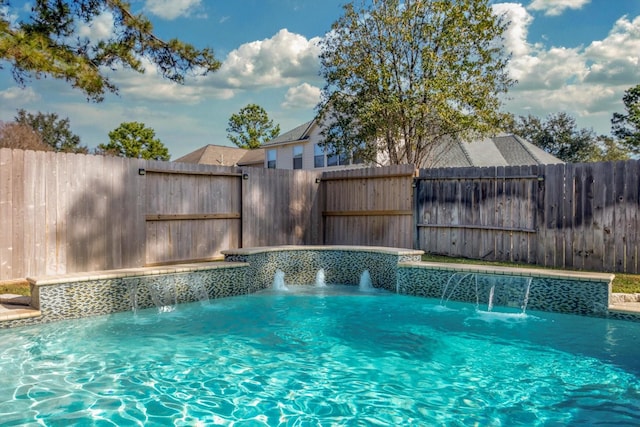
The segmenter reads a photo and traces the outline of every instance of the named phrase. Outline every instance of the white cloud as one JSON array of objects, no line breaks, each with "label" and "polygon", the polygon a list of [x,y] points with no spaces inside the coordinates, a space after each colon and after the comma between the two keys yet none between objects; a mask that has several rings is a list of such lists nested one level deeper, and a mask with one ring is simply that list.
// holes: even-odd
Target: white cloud
[{"label": "white cloud", "polygon": [[113,33],[114,29],[114,19],[112,13],[107,11],[98,15],[89,23],[84,23],[79,26],[78,31],[79,36],[88,39],[93,43],[109,39]]},{"label": "white cloud", "polygon": [[590,2],[590,0],[533,0],[529,5],[528,9],[536,11],[544,11],[545,15],[550,16],[557,16],[562,14],[567,9],[579,9]]},{"label": "white cloud", "polygon": [[201,0],[146,0],[145,7],[149,12],[164,19],[172,20],[182,16],[189,16],[201,7]]},{"label": "white cloud", "polygon": [[320,88],[311,85],[307,83],[303,83],[297,86],[289,88],[285,95],[285,99],[281,106],[286,109],[305,108],[312,108],[316,106],[320,100]]},{"label": "white cloud", "polygon": [[505,21],[510,23],[505,32],[505,48],[515,56],[521,56],[526,55],[529,51],[529,45],[527,41],[528,28],[534,19],[520,3],[499,3],[492,6],[494,13],[499,16],[504,16]]},{"label": "white cloud", "polygon": [[304,80],[314,80],[318,78],[320,48],[318,44],[319,39],[315,38],[308,40],[303,36],[282,29],[271,38],[244,44],[229,53],[218,71],[212,74],[208,80],[211,85],[222,88],[239,89],[255,89],[288,86],[299,83]]},{"label": "white cloud", "polygon": [[573,48],[551,47],[527,42],[528,30],[534,19],[520,3],[501,3],[493,6],[497,14],[506,14],[505,18],[510,23],[505,35],[505,48],[513,54],[509,66],[509,74],[519,82],[510,90],[506,104],[507,110],[519,115],[533,114],[542,117],[552,113],[564,111],[575,116],[580,127],[596,127],[598,132],[607,133],[610,127],[609,120],[613,112],[619,110],[623,91],[640,82],[640,16],[632,20],[624,16],[618,20],[604,39],[593,41],[590,45]]},{"label": "white cloud", "polygon": [[34,91],[32,87],[27,87],[23,88],[17,87],[11,87],[5,90],[0,91],[0,99],[4,102],[9,102],[13,104],[13,105],[18,104],[23,105],[40,99],[39,95]]},{"label": "white cloud", "polygon": [[631,21],[626,17],[620,18],[604,40],[592,42],[585,50],[585,57],[591,64],[586,81],[594,83],[622,84],[640,81],[640,15]]}]

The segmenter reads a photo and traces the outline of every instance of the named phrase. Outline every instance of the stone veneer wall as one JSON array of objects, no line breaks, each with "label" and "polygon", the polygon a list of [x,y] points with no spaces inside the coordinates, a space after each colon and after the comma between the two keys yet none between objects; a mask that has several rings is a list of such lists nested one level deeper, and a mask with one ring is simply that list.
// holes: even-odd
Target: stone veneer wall
[{"label": "stone veneer wall", "polygon": [[223,251],[225,261],[249,263],[247,275],[252,279],[248,290],[252,292],[271,287],[277,270],[282,270],[285,275],[285,283],[289,285],[309,285],[315,283],[317,271],[324,269],[326,282],[332,284],[345,284],[358,285],[363,271],[368,269],[374,287],[386,289],[395,292],[398,264],[402,262],[416,262],[421,259],[422,251],[392,248],[323,246],[292,246],[290,247],[275,247],[240,249]]},{"label": "stone veneer wall", "polygon": [[41,311],[41,316],[0,322],[0,328],[21,326],[67,319],[71,319],[133,310],[132,293],[135,294],[138,309],[154,307],[149,287],[174,285],[177,303],[193,302],[199,300],[194,283],[203,286],[210,299],[247,294],[246,265],[240,264],[218,262],[196,267],[183,266],[179,267],[151,268],[136,270],[117,270],[93,273],[84,276],[80,274],[40,279],[29,279],[31,283],[32,306]]},{"label": "stone veneer wall", "polygon": [[[596,316],[607,316],[613,275],[609,274],[555,271],[551,270],[523,269],[428,263],[405,263],[398,268],[398,293],[426,297],[442,299],[443,295],[451,300],[476,303],[475,283],[482,295],[487,295],[487,288],[493,284],[499,286],[501,282],[510,281],[521,286],[523,282],[531,278],[527,309]],[[510,305],[519,304],[519,300],[505,298],[505,301],[498,301],[496,305]],[[459,280],[461,285],[454,289]]]},{"label": "stone veneer wall", "polygon": [[[38,279],[31,279],[33,305],[43,313],[38,317],[0,322],[0,328],[18,326],[132,310],[132,289],[136,290],[137,307],[141,309],[154,306],[149,290],[150,286],[172,284],[176,287],[177,303],[196,301],[197,296],[192,284],[202,284],[210,298],[228,297],[255,292],[272,286],[276,270],[283,270],[287,285],[307,285],[315,283],[317,270],[324,269],[326,283],[358,285],[363,270],[368,270],[374,286],[403,294],[441,299],[446,286],[449,299],[468,302],[476,302],[475,288],[467,284],[454,290],[453,286],[457,280],[473,280],[465,275],[474,274],[481,278],[476,282],[485,292],[488,285],[509,281],[531,280],[528,309],[636,320],[640,318],[630,314],[607,312],[613,275],[594,273],[588,273],[420,262],[422,251],[392,248],[328,246],[324,247],[288,246],[282,247],[240,249],[224,251],[225,262],[157,268],[112,271]],[[502,301],[496,301],[496,305],[513,305],[509,295]]]}]

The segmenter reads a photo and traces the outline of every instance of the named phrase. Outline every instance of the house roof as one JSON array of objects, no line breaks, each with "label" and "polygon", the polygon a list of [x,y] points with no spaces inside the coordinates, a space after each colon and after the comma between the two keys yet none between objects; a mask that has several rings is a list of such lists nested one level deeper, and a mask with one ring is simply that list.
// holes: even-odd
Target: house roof
[{"label": "house roof", "polygon": [[267,142],[261,145],[264,147],[267,147],[276,145],[280,145],[295,142],[302,141],[308,139],[310,132],[312,128],[315,123],[315,120],[312,120],[286,132]]},{"label": "house roof", "polygon": [[204,164],[223,166],[235,166],[242,157],[246,155],[249,150],[233,147],[209,144],[186,155],[175,160],[177,162]]},{"label": "house roof", "polygon": [[252,149],[247,151],[244,155],[237,163],[238,166],[264,166],[265,153],[265,149]]},{"label": "house roof", "polygon": [[516,135],[510,134],[502,134],[497,136],[472,141],[468,142],[457,140],[442,145],[442,148],[436,156],[435,167],[504,166],[517,166],[541,164],[552,164],[563,163],[562,161],[531,143]]}]

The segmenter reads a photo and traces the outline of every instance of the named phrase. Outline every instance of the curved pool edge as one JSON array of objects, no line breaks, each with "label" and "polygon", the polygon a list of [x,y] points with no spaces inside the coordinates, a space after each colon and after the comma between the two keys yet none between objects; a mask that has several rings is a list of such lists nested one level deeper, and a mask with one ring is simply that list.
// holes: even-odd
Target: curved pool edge
[{"label": "curved pool edge", "polygon": [[[441,298],[447,283],[455,273],[532,278],[528,309],[640,321],[640,313],[611,309],[610,303],[612,274],[526,268],[428,262],[420,261],[424,251],[404,248],[341,245],[335,246],[310,246],[284,245],[278,246],[231,249],[223,251],[224,261],[170,265],[28,278],[32,288],[33,309],[40,310],[40,316],[10,320],[0,322],[0,328],[11,327],[132,310],[129,288],[146,283],[173,283],[179,293],[178,303],[196,301],[187,284],[194,280],[204,282],[211,299],[253,293],[271,286],[276,270],[283,270],[287,284],[314,284],[318,270],[323,269],[328,283],[357,285],[364,270],[369,270],[373,286],[402,294],[435,298]],[[152,299],[143,292],[139,308],[153,307]]]}]

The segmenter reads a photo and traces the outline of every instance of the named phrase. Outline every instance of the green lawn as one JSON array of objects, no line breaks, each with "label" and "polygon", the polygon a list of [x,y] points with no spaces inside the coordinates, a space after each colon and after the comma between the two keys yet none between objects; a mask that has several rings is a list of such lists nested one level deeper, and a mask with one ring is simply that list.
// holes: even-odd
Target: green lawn
[{"label": "green lawn", "polygon": [[[464,258],[453,258],[449,257],[426,254],[421,257],[423,261],[450,263],[472,264],[489,265],[514,267],[531,268],[545,268],[534,265],[503,262],[495,262],[481,261]],[[640,275],[624,274],[615,274],[615,278],[613,282],[613,293],[640,293]]]},{"label": "green lawn", "polygon": [[29,296],[30,294],[30,286],[28,282],[15,280],[14,281],[0,282],[0,294],[15,294]]}]

